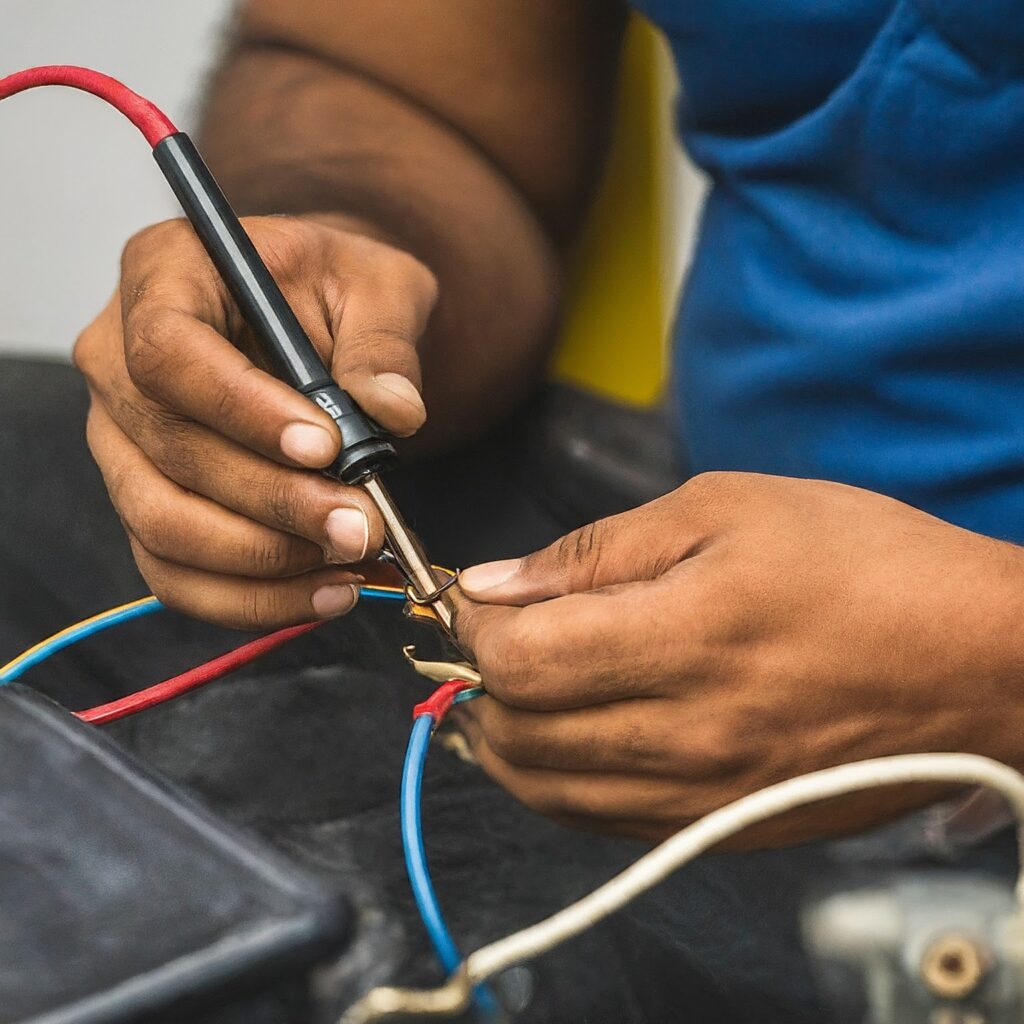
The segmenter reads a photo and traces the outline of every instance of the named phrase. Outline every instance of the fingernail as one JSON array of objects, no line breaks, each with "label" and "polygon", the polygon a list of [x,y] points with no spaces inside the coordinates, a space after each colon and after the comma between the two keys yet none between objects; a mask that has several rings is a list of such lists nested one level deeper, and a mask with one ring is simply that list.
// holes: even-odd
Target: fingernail
[{"label": "fingernail", "polygon": [[295,422],[287,425],[282,431],[280,439],[280,447],[285,456],[300,464],[319,467],[324,465],[332,459],[336,449],[335,441],[327,430],[314,424]]},{"label": "fingernail", "polygon": [[321,587],[313,593],[311,600],[312,607],[316,615],[321,618],[330,618],[343,614],[351,609],[356,603],[358,596],[358,591],[356,587],[347,585],[329,585]]},{"label": "fingernail", "polygon": [[410,407],[416,418],[415,427],[421,425],[426,419],[426,410],[421,395],[413,383],[407,378],[399,374],[390,372],[378,374],[373,377],[373,382],[378,386],[392,395],[400,399]]},{"label": "fingernail", "polygon": [[520,569],[521,559],[509,559],[486,563],[471,567],[463,571],[459,578],[460,588],[468,594],[481,593],[495,588],[507,582]]},{"label": "fingernail", "polygon": [[332,510],[326,518],[326,533],[336,554],[346,562],[359,562],[366,556],[369,538],[369,524],[367,516],[359,507],[344,507]]}]

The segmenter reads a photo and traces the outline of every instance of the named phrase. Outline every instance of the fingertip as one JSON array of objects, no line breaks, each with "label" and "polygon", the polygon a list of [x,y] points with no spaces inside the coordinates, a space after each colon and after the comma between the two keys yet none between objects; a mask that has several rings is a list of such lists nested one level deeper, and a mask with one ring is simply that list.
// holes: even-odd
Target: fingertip
[{"label": "fingertip", "polygon": [[373,375],[371,379],[372,383],[400,399],[425,417],[425,408],[419,391],[409,378],[395,372],[386,372]]},{"label": "fingertip", "polygon": [[459,578],[460,587],[466,595],[476,600],[485,602],[508,596],[522,564],[522,559],[507,559],[477,565],[461,571]]},{"label": "fingertip", "polygon": [[357,602],[359,595],[359,588],[352,584],[330,584],[318,588],[311,597],[311,604],[314,612],[319,619],[327,619],[337,617],[345,614],[353,608]]},{"label": "fingertip", "polygon": [[327,535],[335,554],[347,563],[358,563],[366,557],[370,541],[370,530],[369,519],[361,507],[342,506],[331,511],[327,517],[325,527]]},{"label": "fingertip", "polygon": [[325,428],[308,422],[294,422],[286,425],[281,432],[280,447],[283,454],[291,460],[301,465],[313,468],[321,468],[333,461],[337,454],[338,445],[337,438]]},{"label": "fingertip", "polygon": [[367,386],[377,391],[379,401],[387,407],[386,424],[391,431],[399,436],[410,436],[422,427],[428,415],[421,394],[411,380],[399,373],[387,372],[373,375]]}]

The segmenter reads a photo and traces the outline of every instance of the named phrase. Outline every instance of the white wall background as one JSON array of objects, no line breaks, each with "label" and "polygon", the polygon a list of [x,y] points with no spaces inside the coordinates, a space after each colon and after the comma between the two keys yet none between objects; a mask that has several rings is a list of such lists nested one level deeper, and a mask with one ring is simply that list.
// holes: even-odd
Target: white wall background
[{"label": "white wall background", "polygon": [[[67,357],[77,333],[104,304],[116,282],[118,256],[123,242],[139,227],[176,214],[175,204],[136,129],[98,99],[69,89],[37,89],[0,102],[0,350]],[[157,103],[179,127],[189,129],[195,121],[196,102],[232,5],[229,0],[0,0],[0,75],[32,65],[58,63],[83,64],[111,74]]]}]

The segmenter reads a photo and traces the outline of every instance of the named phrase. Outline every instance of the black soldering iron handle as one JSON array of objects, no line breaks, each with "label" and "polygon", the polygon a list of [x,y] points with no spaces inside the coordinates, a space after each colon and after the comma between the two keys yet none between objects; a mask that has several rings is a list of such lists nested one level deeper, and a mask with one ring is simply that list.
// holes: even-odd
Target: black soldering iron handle
[{"label": "black soldering iron handle", "polygon": [[335,383],[192,141],[183,133],[175,133],[162,140],[153,150],[155,159],[202,243],[228,287],[276,375],[316,403],[334,419],[341,435],[341,454],[326,473],[351,485],[385,468],[395,459],[395,448],[384,430],[363,413],[349,395]]}]

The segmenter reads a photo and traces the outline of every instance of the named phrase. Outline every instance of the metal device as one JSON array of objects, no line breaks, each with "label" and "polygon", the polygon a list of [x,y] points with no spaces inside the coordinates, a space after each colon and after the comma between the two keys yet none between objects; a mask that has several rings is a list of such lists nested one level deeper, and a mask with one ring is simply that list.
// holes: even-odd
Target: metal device
[{"label": "metal device", "polygon": [[835,1011],[835,1020],[860,1024],[1017,1024],[1024,1019],[1024,926],[1012,888],[994,878],[942,871],[908,873],[889,884],[868,886],[827,896],[806,910],[803,921],[804,942],[818,971],[820,987]]},{"label": "metal device", "polygon": [[454,613],[447,591],[459,581],[457,573],[445,579],[429,562],[417,537],[408,529],[392,499],[376,474],[371,474],[360,482],[374,502],[383,517],[388,550],[407,582],[407,598],[416,606],[429,608],[449,637],[454,641],[453,627]]}]

